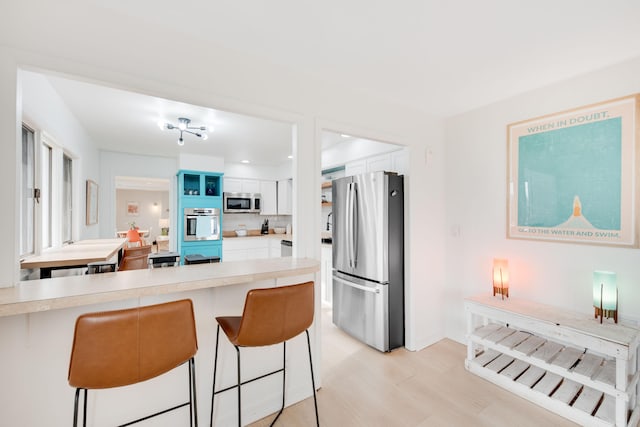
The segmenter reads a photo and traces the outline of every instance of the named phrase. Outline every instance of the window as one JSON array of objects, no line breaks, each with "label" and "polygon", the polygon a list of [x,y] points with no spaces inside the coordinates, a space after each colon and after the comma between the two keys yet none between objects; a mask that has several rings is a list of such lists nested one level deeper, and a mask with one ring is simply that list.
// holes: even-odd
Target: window
[{"label": "window", "polygon": [[20,256],[34,253],[35,241],[35,199],[34,195],[35,187],[35,144],[34,131],[23,125],[22,130],[22,167],[20,217],[20,228],[21,232],[20,241]]},{"label": "window", "polygon": [[63,156],[63,172],[62,195],[62,242],[68,242],[72,240],[72,220],[73,216],[72,189],[72,159],[64,153]]},{"label": "window", "polygon": [[53,243],[52,234],[53,229],[52,226],[52,216],[53,212],[52,205],[52,187],[51,183],[53,182],[52,166],[53,162],[53,151],[52,147],[43,142],[41,149],[41,195],[40,199],[42,226],[42,248],[46,248],[51,247]]},{"label": "window", "polygon": [[36,131],[29,126],[23,124],[22,133],[22,167],[20,215],[20,255],[23,256],[40,252],[40,250],[70,242],[73,238],[74,210],[74,189],[73,158],[49,135],[43,131]]}]

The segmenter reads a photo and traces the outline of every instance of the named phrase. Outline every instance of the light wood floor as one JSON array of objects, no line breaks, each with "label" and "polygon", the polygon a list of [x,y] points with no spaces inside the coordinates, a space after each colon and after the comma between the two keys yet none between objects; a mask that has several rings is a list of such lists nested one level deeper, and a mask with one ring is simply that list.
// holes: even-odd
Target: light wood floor
[{"label": "light wood floor", "polygon": [[[544,409],[512,394],[466,371],[464,367],[465,348],[462,344],[445,339],[419,352],[410,352],[401,348],[386,355],[360,343],[336,328],[331,322],[331,312],[323,309],[323,340],[322,344],[323,372],[322,387],[317,394],[321,426],[386,427],[404,426],[409,427],[466,426],[508,427],[571,426],[575,424]],[[284,427],[315,426],[313,400],[310,398],[284,410],[276,425]],[[269,426],[273,416],[254,422],[253,427]]]}]

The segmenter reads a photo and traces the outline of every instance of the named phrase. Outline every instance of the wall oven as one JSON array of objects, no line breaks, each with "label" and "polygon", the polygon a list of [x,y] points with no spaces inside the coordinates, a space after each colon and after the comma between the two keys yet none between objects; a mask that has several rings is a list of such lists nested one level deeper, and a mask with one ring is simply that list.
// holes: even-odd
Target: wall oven
[{"label": "wall oven", "polygon": [[224,213],[260,213],[261,207],[261,193],[246,193],[224,192],[223,199]]},{"label": "wall oven", "polygon": [[184,241],[211,240],[220,240],[221,236],[220,227],[220,209],[214,208],[186,208],[184,211]]}]

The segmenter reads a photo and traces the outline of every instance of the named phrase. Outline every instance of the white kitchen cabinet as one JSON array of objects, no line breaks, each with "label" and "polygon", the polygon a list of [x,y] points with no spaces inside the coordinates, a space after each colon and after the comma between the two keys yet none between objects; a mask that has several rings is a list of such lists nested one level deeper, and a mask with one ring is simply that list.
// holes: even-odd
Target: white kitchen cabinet
[{"label": "white kitchen cabinet", "polygon": [[277,210],[279,215],[292,215],[292,179],[282,180],[278,181],[277,186],[277,202],[278,206]]},{"label": "white kitchen cabinet", "polygon": [[367,167],[366,162],[363,158],[363,160],[358,160],[345,163],[345,176],[351,176],[361,174],[367,172]]},{"label": "white kitchen cabinet", "polygon": [[258,259],[273,258],[280,257],[280,239],[271,236],[263,236],[233,237],[223,239],[223,261],[232,261]]},{"label": "white kitchen cabinet", "polygon": [[261,206],[260,215],[277,215],[277,207],[278,209],[277,200],[277,181],[260,181]]},{"label": "white kitchen cabinet", "polygon": [[387,171],[392,171],[391,157],[390,153],[386,153],[388,154],[384,154],[367,158],[366,161],[366,172]]},{"label": "white kitchen cabinet", "polygon": [[383,154],[373,156],[349,162],[345,164],[345,176],[351,176],[363,173],[381,171],[385,171],[396,172],[402,175],[407,175],[409,169],[408,165],[409,163],[408,152],[406,148],[405,149]]},{"label": "white kitchen cabinet", "polygon": [[390,170],[396,172],[400,175],[405,175],[405,176],[409,174],[409,156],[408,149],[404,147],[404,149],[390,153],[391,166]]},{"label": "white kitchen cabinet", "polygon": [[469,298],[464,301],[467,323],[467,357],[464,364],[467,370],[500,386],[513,393],[584,426],[608,426],[627,427],[636,426],[640,418],[640,408],[637,390],[639,378],[638,369],[640,329],[610,322],[601,324],[592,316],[568,312],[562,309],[515,298],[501,299],[487,295]]},{"label": "white kitchen cabinet", "polygon": [[281,256],[281,240],[283,239],[277,238],[269,238],[269,258],[280,258]]},{"label": "white kitchen cabinet", "polygon": [[224,191],[227,192],[250,193],[260,193],[260,181],[253,179],[231,178],[224,177]]},{"label": "white kitchen cabinet", "polygon": [[321,299],[323,304],[330,306],[332,305],[332,249],[331,245],[323,244],[321,248]]}]

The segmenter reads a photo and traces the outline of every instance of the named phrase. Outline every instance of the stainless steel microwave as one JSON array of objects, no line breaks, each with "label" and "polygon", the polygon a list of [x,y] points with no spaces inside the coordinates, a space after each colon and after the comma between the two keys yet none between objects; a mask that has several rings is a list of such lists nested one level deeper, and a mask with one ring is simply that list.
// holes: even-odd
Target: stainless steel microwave
[{"label": "stainless steel microwave", "polygon": [[186,208],[184,211],[184,241],[211,240],[220,240],[221,235],[220,228],[220,210],[216,208]]},{"label": "stainless steel microwave", "polygon": [[261,207],[261,193],[246,193],[224,192],[223,195],[223,209],[224,213],[260,213]]}]

